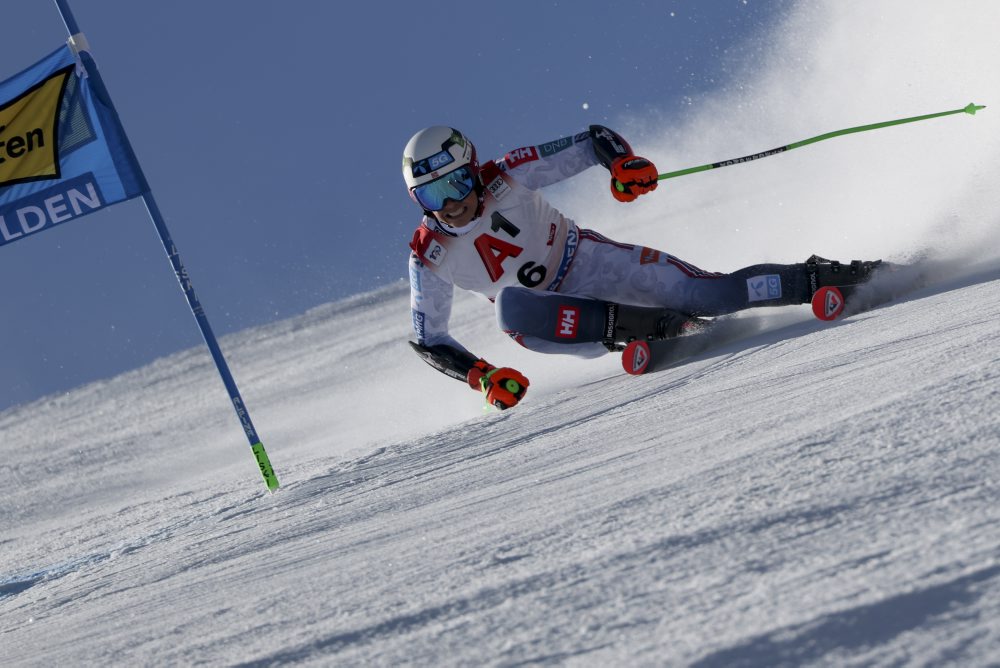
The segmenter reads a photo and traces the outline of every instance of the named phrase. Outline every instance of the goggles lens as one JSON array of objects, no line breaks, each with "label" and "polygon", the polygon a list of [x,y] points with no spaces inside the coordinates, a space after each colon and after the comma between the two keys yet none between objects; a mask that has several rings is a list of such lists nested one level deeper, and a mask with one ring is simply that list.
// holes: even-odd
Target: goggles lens
[{"label": "goggles lens", "polygon": [[461,202],[475,187],[475,180],[471,169],[466,165],[442,176],[435,180],[413,188],[412,193],[417,202],[428,211],[438,211],[444,208],[445,202],[449,199]]}]

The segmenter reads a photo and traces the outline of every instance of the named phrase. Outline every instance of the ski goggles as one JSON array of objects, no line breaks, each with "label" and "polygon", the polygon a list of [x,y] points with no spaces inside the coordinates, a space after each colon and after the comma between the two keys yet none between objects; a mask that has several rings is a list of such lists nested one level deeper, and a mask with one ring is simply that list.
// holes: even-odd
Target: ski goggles
[{"label": "ski goggles", "polygon": [[425,209],[432,212],[439,211],[443,209],[447,200],[461,201],[474,189],[476,181],[471,168],[465,165],[442,176],[430,182],[412,188],[411,193],[414,199]]}]

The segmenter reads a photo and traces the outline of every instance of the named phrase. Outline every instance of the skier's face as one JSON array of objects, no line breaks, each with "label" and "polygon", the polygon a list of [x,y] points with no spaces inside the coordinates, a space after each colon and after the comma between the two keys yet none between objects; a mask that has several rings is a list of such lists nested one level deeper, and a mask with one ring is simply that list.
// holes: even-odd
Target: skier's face
[{"label": "skier's face", "polygon": [[449,199],[441,210],[434,212],[435,218],[440,222],[446,225],[457,228],[463,227],[471,222],[475,216],[478,205],[478,197],[476,191],[472,190],[463,200],[457,201]]}]

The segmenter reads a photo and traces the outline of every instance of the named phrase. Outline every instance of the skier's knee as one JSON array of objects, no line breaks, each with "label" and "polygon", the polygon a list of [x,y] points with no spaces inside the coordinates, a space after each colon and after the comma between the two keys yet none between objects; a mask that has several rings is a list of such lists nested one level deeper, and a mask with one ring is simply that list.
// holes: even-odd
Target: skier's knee
[{"label": "skier's knee", "polygon": [[608,306],[604,301],[551,292],[534,290],[518,287],[507,287],[500,291],[495,299],[498,324],[503,331],[510,333],[514,332],[561,344],[570,344],[582,342],[600,342],[604,340]]},{"label": "skier's knee", "polygon": [[528,331],[532,322],[538,320],[532,316],[537,316],[537,308],[533,308],[532,289],[514,286],[501,289],[495,299],[495,308],[498,326],[507,333]]}]

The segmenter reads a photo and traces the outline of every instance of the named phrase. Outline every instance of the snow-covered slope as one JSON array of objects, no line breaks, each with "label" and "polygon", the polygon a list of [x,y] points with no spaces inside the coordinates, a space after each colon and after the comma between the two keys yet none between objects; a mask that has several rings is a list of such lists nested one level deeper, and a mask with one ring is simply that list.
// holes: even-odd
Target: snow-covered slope
[{"label": "snow-covered slope", "polygon": [[374,328],[368,340],[345,341],[335,333],[405,308],[406,292],[397,286],[227,340],[284,486],[267,495],[204,354],[194,350],[107,382],[0,415],[6,457],[0,572],[0,638],[6,661],[16,665],[225,663],[347,665],[526,663],[765,665],[810,662],[986,665],[1000,659],[1000,392],[1000,269],[925,289],[906,300],[828,327],[804,318],[717,350],[678,368],[639,379],[593,365],[565,386],[540,381],[522,407],[428,428],[411,403],[434,410],[448,398],[448,379],[427,374],[396,332]]},{"label": "snow-covered slope", "polygon": [[728,87],[665,119],[636,119],[619,127],[664,171],[754,152],[838,128],[981,103],[986,112],[847,137],[755,163],[677,180],[628,207],[612,202],[599,169],[552,190],[553,202],[570,216],[617,239],[660,247],[709,270],[728,270],[762,261],[799,262],[813,252],[840,259],[901,259],[928,248],[952,260],[932,284],[891,305],[828,326],[812,320],[805,307],[748,314],[764,331],[647,378],[625,377],[613,356],[594,361],[532,355],[497,333],[487,302],[461,295],[453,319],[455,336],[494,363],[516,366],[533,381],[525,403],[506,413],[485,413],[475,392],[427,368],[409,349],[408,286],[401,283],[223,339],[223,348],[283,485],[269,496],[207,352],[199,347],[98,383],[0,413],[0,661],[6,665],[273,665],[515,665],[535,663],[603,665],[995,665],[1000,663],[1000,233],[1000,114],[998,110],[1000,4],[969,0],[942,5],[889,0],[877,3],[801,2],[778,33],[749,46]]}]

